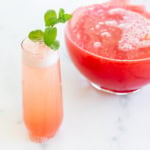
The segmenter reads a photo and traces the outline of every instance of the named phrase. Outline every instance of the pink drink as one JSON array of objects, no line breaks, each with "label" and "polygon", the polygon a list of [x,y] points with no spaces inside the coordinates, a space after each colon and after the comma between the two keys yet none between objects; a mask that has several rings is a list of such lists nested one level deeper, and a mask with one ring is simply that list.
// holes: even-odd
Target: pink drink
[{"label": "pink drink", "polygon": [[39,42],[34,43],[29,40],[25,40],[22,45],[23,49],[23,105],[24,119],[26,126],[28,129],[30,136],[32,140],[37,142],[41,142],[53,136],[56,132],[61,123],[63,114],[62,109],[62,94],[61,89],[60,66],[59,57],[58,53],[51,50],[42,43],[37,43]]},{"label": "pink drink", "polygon": [[120,93],[127,93],[136,90],[140,88],[144,85],[150,83],[150,14],[146,12],[142,6],[125,5],[110,3],[106,3],[104,4],[99,4],[90,6],[82,7],[76,10],[73,14],[73,16],[67,26],[66,34],[66,42],[70,56],[77,67],[92,83],[94,86]]}]

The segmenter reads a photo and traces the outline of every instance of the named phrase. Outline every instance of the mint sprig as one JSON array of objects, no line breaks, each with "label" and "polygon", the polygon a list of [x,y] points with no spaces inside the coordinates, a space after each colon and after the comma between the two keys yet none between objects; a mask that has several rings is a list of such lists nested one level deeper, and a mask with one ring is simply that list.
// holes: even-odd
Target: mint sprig
[{"label": "mint sprig", "polygon": [[44,32],[41,30],[34,30],[36,31],[31,31],[28,37],[29,37],[30,40],[34,41],[38,41],[42,40],[44,36]]},{"label": "mint sprig", "polygon": [[57,18],[57,14],[55,10],[49,10],[45,13],[44,18],[45,22],[45,26],[55,26],[53,25],[57,24],[58,20]]},{"label": "mint sprig", "polygon": [[48,46],[50,47],[52,43],[56,40],[57,32],[57,31],[56,27],[48,27],[45,29],[44,36],[44,43]]},{"label": "mint sprig", "polygon": [[59,15],[58,20],[60,23],[64,23],[70,19],[71,17],[71,15],[66,13],[65,13],[64,9],[61,8],[59,11]]},{"label": "mint sprig", "polygon": [[60,8],[60,9],[57,15],[56,11],[52,9],[47,11],[44,15],[45,29],[44,31],[38,29],[38,30],[31,31],[28,36],[29,39],[35,42],[39,41],[43,41],[47,46],[54,50],[55,50],[59,49],[60,45],[59,41],[55,38],[57,38],[57,30],[56,25],[60,23],[64,23],[68,21],[72,16],[71,14],[67,14],[63,8]]}]

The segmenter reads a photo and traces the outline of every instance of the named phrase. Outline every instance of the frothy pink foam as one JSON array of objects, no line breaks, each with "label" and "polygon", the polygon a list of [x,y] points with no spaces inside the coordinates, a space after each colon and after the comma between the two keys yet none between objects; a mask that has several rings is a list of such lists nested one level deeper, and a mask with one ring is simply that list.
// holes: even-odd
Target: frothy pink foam
[{"label": "frothy pink foam", "polygon": [[[107,3],[106,4],[87,6],[88,7],[83,7],[74,12],[73,16],[70,22],[71,38],[81,47],[96,54],[112,58],[127,59],[133,59],[146,57],[150,57],[148,50],[150,51],[150,20],[142,14],[136,12],[129,9],[125,9],[124,7],[113,6]],[[138,51],[138,54],[134,55],[135,51]],[[144,52],[140,49],[146,49]],[[139,5],[138,8],[139,10]]]},{"label": "frothy pink foam", "polygon": [[120,23],[118,26],[122,31],[122,36],[119,42],[119,49],[121,50],[125,50],[125,51],[138,49],[144,47],[150,46],[150,39],[146,39],[144,38],[148,35],[150,35],[150,20],[149,20],[143,16],[134,12],[127,10],[119,8],[120,9],[116,8],[118,9],[111,9],[110,12],[113,15],[121,14],[125,17],[124,18]]},{"label": "frothy pink foam", "polygon": [[59,54],[58,56],[57,51],[54,51],[52,50],[42,42],[34,42],[28,39],[27,39],[25,40],[24,40],[22,45],[23,51],[23,58],[25,63],[30,66],[42,67],[46,67],[53,64],[57,61],[58,61],[59,57]]}]

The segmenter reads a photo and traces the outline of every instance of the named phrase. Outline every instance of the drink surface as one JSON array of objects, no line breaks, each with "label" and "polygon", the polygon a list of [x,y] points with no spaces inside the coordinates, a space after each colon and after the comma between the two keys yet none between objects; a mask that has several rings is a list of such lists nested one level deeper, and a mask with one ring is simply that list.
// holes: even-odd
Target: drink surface
[{"label": "drink surface", "polygon": [[46,46],[43,42],[32,42],[31,40],[27,39],[25,40],[24,40],[22,45],[24,50],[23,53],[23,58],[24,62],[30,66],[35,67],[46,67],[56,63],[58,61],[59,57],[58,53],[54,51],[50,50],[50,48]]},{"label": "drink surface", "polygon": [[23,56],[23,104],[24,120],[27,127],[31,136],[31,139],[41,142],[49,138],[54,135],[60,125],[60,124],[62,120],[62,99],[61,86],[60,69],[60,65],[58,57],[56,57],[56,54],[51,51],[46,47],[42,44],[33,43],[30,41],[26,40],[23,45],[24,49]]},{"label": "drink surface", "polygon": [[109,3],[102,4],[98,4],[90,6],[82,7],[78,9],[74,12],[73,16],[68,26],[69,26],[70,37],[73,42],[80,48],[95,54],[101,56],[114,59],[129,60],[148,58],[150,58],[150,14],[147,13],[142,6],[116,5],[112,5]]}]

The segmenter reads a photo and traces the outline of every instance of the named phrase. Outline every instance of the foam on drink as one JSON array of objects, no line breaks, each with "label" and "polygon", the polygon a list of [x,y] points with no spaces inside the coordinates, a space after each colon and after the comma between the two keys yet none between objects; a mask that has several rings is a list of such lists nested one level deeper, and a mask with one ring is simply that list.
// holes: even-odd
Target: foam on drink
[{"label": "foam on drink", "polygon": [[35,67],[48,67],[48,66],[56,63],[56,60],[57,62],[59,58],[57,54],[56,54],[57,52],[52,50],[48,47],[42,42],[32,42],[31,40],[27,39],[23,42],[23,45],[22,45],[24,49],[23,54],[24,62],[29,65]]},{"label": "foam on drink", "polygon": [[133,59],[150,58],[150,38],[146,38],[150,36],[150,20],[147,13],[143,10],[143,7],[127,6],[119,5],[115,6],[110,3],[104,3],[104,4],[88,6],[80,8],[75,11],[71,20],[69,24],[71,36],[72,40],[78,45],[86,50],[102,56],[111,58],[120,59]]}]

